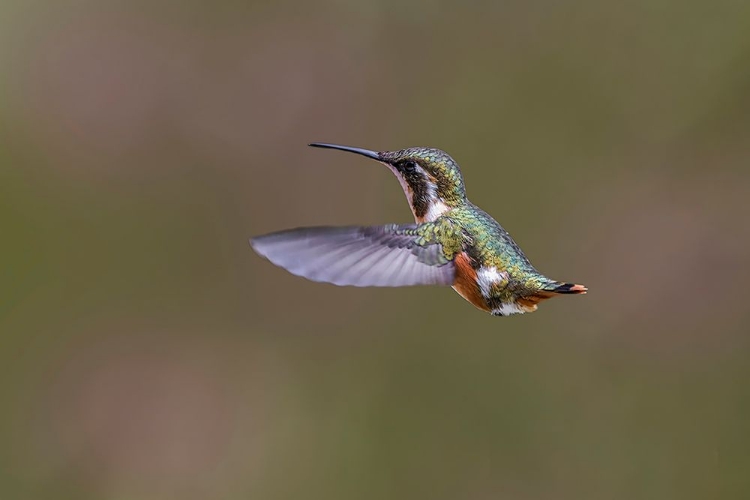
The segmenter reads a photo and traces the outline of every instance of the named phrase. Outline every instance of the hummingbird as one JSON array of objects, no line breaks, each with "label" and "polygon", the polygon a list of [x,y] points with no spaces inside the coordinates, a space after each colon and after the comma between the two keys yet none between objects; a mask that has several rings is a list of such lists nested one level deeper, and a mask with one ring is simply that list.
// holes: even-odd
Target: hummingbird
[{"label": "hummingbird", "polygon": [[291,273],[314,281],[343,286],[368,287],[396,287],[420,285],[448,285],[474,306],[495,316],[505,316],[535,311],[541,301],[563,294],[586,294],[587,288],[583,285],[552,280],[537,271],[505,229],[489,215],[467,199],[463,177],[457,163],[441,149],[416,147],[395,151],[377,151],[326,143],[313,143],[308,146],[352,152],[384,164],[398,179],[413,213],[415,224],[389,224],[380,226],[306,227],[275,232],[249,239],[251,246],[260,255]]}]

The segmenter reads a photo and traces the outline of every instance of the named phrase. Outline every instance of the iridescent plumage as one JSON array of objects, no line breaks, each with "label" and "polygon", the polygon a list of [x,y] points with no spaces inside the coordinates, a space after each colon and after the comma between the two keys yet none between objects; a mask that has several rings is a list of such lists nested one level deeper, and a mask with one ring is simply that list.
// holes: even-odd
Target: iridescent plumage
[{"label": "iridescent plumage", "polygon": [[539,302],[559,294],[582,294],[588,290],[582,285],[555,281],[545,277],[535,269],[512,238],[491,216],[468,201],[461,172],[455,161],[443,151],[431,148],[411,148],[398,151],[379,152],[336,145],[315,143],[310,146],[350,151],[376,160],[387,166],[399,179],[415,218],[416,224],[363,227],[320,227],[292,229],[258,237],[250,240],[254,250],[275,264],[308,279],[340,285],[375,286],[449,285],[478,308],[500,316],[535,311]]}]

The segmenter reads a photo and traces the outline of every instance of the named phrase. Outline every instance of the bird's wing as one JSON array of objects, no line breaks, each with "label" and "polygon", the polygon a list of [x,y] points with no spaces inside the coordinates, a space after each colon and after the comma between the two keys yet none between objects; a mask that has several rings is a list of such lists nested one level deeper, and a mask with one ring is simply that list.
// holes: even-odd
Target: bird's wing
[{"label": "bird's wing", "polygon": [[250,244],[257,253],[293,274],[315,281],[332,283],[336,285],[393,287],[420,285],[451,285],[454,281],[455,271],[452,256],[447,254],[435,236],[435,232],[430,223],[419,225],[394,225],[363,227],[314,227],[293,229],[264,235],[250,240]]}]

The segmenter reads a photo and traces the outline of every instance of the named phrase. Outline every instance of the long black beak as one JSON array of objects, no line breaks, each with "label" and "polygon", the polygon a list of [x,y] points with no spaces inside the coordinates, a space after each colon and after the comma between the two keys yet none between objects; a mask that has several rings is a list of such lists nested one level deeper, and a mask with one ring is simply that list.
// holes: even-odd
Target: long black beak
[{"label": "long black beak", "polygon": [[308,146],[314,147],[332,149],[340,150],[354,153],[373,159],[381,161],[380,154],[377,152],[365,149],[332,144],[322,143],[312,143]]}]

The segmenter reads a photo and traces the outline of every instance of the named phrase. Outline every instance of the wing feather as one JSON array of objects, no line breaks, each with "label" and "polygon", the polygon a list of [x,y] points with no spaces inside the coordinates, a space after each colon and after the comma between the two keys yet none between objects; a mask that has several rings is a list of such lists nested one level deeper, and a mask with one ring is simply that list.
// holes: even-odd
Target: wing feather
[{"label": "wing feather", "polygon": [[419,237],[416,225],[363,227],[315,227],[295,229],[273,233],[252,239],[250,243],[257,253],[293,274],[315,281],[332,283],[343,286],[378,286],[389,287],[423,285],[453,285],[455,274],[454,262],[444,256],[440,242],[426,241]]}]

